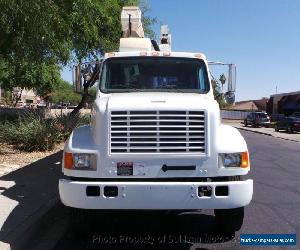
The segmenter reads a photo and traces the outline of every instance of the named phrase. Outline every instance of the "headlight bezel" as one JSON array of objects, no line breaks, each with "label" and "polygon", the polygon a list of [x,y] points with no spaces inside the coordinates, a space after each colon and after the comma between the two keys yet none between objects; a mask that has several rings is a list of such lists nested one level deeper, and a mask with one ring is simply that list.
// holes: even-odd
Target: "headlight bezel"
[{"label": "headlight bezel", "polygon": [[[65,169],[74,170],[90,170],[95,171],[97,168],[97,155],[92,153],[73,153],[65,152],[64,155],[64,167]],[[79,162],[80,160],[81,162],[81,163]]]},{"label": "headlight bezel", "polygon": [[227,153],[219,153],[218,156],[218,164],[219,168],[231,169],[244,168],[248,168],[249,166],[249,156],[247,151],[243,152]]},{"label": "headlight bezel", "polygon": [[[95,154],[87,153],[73,153],[73,169],[76,170],[96,170],[97,164],[97,158]],[[79,161],[84,162],[84,165],[83,163],[79,164]]]}]

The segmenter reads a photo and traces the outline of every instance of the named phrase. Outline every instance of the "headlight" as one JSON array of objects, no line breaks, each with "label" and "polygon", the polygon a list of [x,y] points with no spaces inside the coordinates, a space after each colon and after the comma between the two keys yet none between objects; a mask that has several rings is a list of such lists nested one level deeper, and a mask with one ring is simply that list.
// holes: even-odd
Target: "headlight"
[{"label": "headlight", "polygon": [[219,167],[223,167],[227,168],[236,167],[247,168],[249,165],[249,161],[248,152],[243,152],[241,153],[221,153],[220,152],[218,162],[219,160]]},{"label": "headlight", "polygon": [[83,170],[96,170],[96,155],[92,154],[80,153],[73,153],[75,154],[65,152],[64,157],[64,168],[70,169]]},{"label": "headlight", "polygon": [[96,169],[96,158],[94,154],[79,154],[75,153],[74,155],[73,153],[73,160],[74,168],[77,169]]}]

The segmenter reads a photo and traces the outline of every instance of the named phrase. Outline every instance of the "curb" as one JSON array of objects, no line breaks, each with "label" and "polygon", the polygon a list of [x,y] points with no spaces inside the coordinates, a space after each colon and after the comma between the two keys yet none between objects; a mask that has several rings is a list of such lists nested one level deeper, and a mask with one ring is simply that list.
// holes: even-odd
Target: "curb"
[{"label": "curb", "polygon": [[269,133],[267,133],[259,131],[255,131],[251,130],[241,127],[237,127],[233,125],[234,127],[241,130],[255,133],[264,135],[269,136],[276,138],[277,138],[289,141],[298,142],[299,144],[299,141],[291,139],[280,137],[275,136]]},{"label": "curb", "polygon": [[16,229],[9,233],[5,239],[5,242],[0,242],[0,249],[10,250],[27,249],[24,247],[28,245],[30,240],[34,238],[34,236],[38,231],[45,215],[58,203],[59,199],[58,197],[53,197],[55,198],[50,199],[47,203],[38,208],[35,212],[26,219],[23,224],[19,225]]},{"label": "curb", "polygon": [[[261,134],[274,137],[272,134],[267,133],[259,131],[255,131],[243,128],[239,127],[234,127],[241,130],[242,130],[251,132],[259,134]],[[277,138],[279,138],[278,136]]]}]

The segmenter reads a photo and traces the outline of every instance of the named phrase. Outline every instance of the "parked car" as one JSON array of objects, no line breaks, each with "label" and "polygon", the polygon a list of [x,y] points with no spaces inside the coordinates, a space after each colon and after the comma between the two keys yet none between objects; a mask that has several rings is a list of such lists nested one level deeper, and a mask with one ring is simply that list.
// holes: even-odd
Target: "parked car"
[{"label": "parked car", "polygon": [[247,127],[248,125],[252,125],[254,127],[262,126],[267,127],[270,125],[270,119],[268,115],[266,113],[262,112],[250,112],[252,113],[248,114],[244,121],[244,125]]},{"label": "parked car", "polygon": [[299,131],[300,133],[300,118],[294,117],[285,117],[276,122],[275,131],[285,130],[286,131],[289,133],[293,133],[295,131]]},{"label": "parked car", "polygon": [[271,123],[272,122],[276,122],[281,119],[285,117],[285,115],[283,114],[278,114],[274,113],[276,114],[272,114],[270,118]]},{"label": "parked car", "polygon": [[18,101],[16,105],[16,108],[25,108],[26,107],[26,103],[22,101]]}]

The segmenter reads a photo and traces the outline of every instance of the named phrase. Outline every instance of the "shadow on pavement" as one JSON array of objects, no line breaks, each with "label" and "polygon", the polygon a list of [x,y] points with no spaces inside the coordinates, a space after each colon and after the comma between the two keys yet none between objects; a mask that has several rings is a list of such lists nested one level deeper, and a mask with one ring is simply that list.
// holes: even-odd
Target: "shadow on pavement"
[{"label": "shadow on pavement", "polygon": [[[0,241],[10,244],[11,249],[22,249],[22,243],[25,241],[26,235],[30,235],[29,231],[34,229],[33,224],[48,210],[50,205],[56,203],[58,199],[58,180],[61,175],[61,167],[62,151],[46,157],[0,178],[1,183],[14,183],[8,188],[4,188],[1,194],[0,199],[5,201],[4,204],[0,204],[0,212],[2,217],[7,216],[6,220],[1,228],[0,235]],[[9,206],[10,202],[16,204],[15,208]],[[23,232],[23,236],[19,234]]]},{"label": "shadow on pavement", "polygon": [[200,213],[184,213],[177,215],[168,215],[161,213],[147,211],[149,212],[119,212],[106,215],[104,219],[98,218],[94,221],[95,227],[87,232],[74,232],[70,226],[66,233],[57,243],[55,250],[70,249],[76,250],[83,249],[173,249],[201,249],[209,249],[211,244],[215,244],[229,242],[234,238],[234,235],[225,236],[218,232],[217,226],[215,222],[214,216]]}]

